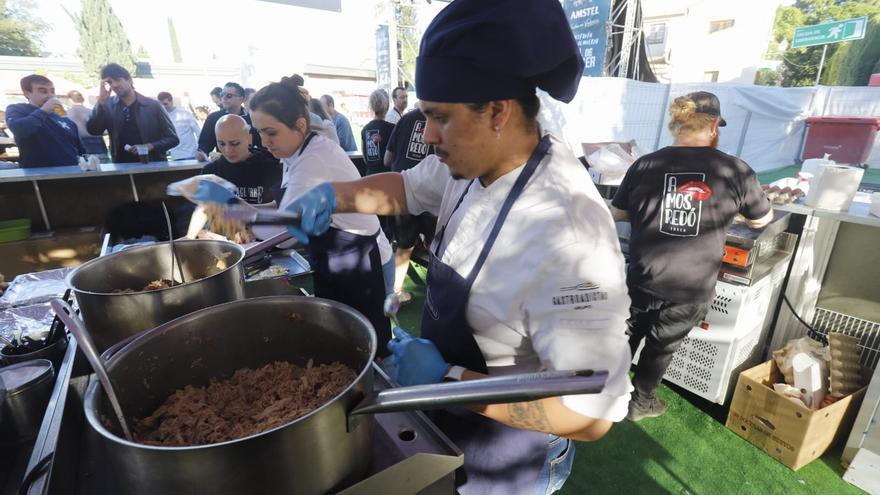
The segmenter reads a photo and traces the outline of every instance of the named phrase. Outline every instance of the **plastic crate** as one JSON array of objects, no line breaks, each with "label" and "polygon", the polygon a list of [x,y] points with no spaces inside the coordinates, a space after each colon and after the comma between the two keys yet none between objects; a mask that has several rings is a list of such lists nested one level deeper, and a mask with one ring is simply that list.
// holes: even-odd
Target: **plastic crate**
[{"label": "plastic crate", "polygon": [[0,221],[0,243],[27,239],[30,235],[31,229],[31,219],[15,219],[11,220]]},{"label": "plastic crate", "polygon": [[[704,323],[706,327],[694,327],[675,352],[663,378],[710,401],[724,405],[735,386],[739,373],[760,361],[763,353],[763,341],[772,324],[773,309],[780,294],[788,261],[778,263],[770,272],[751,286],[740,286],[720,281],[716,285],[716,296],[712,301]],[[637,351],[634,361],[637,365],[643,342]]]},{"label": "plastic crate", "polygon": [[757,326],[750,331],[735,337],[692,332],[682,343],[674,355],[664,378],[706,399],[719,404],[724,404],[740,372],[752,366],[762,353],[760,342],[762,335],[762,328]]}]

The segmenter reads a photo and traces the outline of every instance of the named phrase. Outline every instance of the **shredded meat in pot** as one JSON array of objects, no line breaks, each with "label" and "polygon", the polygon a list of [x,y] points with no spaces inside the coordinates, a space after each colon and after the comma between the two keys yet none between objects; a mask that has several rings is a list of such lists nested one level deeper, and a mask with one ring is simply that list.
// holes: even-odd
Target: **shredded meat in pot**
[{"label": "shredded meat in pot", "polygon": [[184,446],[213,444],[253,435],[285,424],[303,416],[334,398],[356,379],[356,373],[350,368],[337,362],[327,365],[314,365],[310,359],[305,369],[287,362],[274,362],[256,370],[244,368],[236,371],[231,378],[223,380],[212,378],[207,386],[198,388],[189,386],[175,392],[151,415],[135,422],[134,430],[135,441],[146,444],[165,446]]}]

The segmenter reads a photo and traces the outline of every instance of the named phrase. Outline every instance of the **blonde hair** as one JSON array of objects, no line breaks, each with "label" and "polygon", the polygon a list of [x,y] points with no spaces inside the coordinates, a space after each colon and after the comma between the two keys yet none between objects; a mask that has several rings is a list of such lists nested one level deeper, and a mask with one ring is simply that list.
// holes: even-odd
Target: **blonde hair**
[{"label": "blonde hair", "polygon": [[370,94],[368,102],[371,109],[376,116],[384,117],[389,108],[389,99],[387,93],[382,89],[377,89]]},{"label": "blonde hair", "polygon": [[696,103],[691,99],[686,96],[681,96],[676,98],[669,108],[670,119],[668,127],[673,136],[678,136],[682,134],[688,134],[701,132],[709,128],[718,117],[703,113],[696,112]]}]

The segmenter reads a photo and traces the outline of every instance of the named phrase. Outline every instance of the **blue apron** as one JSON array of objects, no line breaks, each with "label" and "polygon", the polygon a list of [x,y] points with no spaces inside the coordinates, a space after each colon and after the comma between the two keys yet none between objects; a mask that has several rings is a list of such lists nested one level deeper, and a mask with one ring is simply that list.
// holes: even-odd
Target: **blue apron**
[{"label": "blue apron", "polygon": [[390,322],[383,312],[383,303],[385,295],[385,286],[381,260],[375,234],[371,236],[358,235],[331,227],[328,231],[319,236],[310,236],[308,250],[311,265],[314,271],[313,277],[315,296],[334,300],[350,306],[363,314],[371,323],[376,331],[378,347],[376,356],[385,357],[391,353],[387,349],[387,343],[391,338]]},{"label": "blue apron", "polygon": [[[387,343],[391,338],[390,322],[383,312],[383,303],[385,295],[385,286],[381,258],[377,242],[377,234],[368,236],[351,233],[331,227],[327,232],[318,236],[310,236],[307,248],[313,272],[314,291],[316,296],[337,301],[350,306],[367,317],[376,331],[378,344],[377,355],[384,358],[391,353],[387,349]],[[316,134],[312,132],[306,138],[301,148],[300,155]]]},{"label": "blue apron", "polygon": [[[456,485],[462,495],[479,494],[518,495],[533,494],[548,451],[549,434],[513,428],[462,408],[453,408],[436,412],[431,415],[435,423],[465,454],[463,472],[456,473]],[[507,197],[473,268],[466,279],[456,273],[454,269],[441,262],[440,249],[449,219],[459,207],[470,188],[469,184],[434,241],[427,278],[427,295],[422,319],[421,336],[434,342],[447,362],[483,373],[487,373],[487,365],[466,318],[466,308],[471,288],[487,257],[510,210],[551,145],[549,136],[544,136],[525,165]]]}]

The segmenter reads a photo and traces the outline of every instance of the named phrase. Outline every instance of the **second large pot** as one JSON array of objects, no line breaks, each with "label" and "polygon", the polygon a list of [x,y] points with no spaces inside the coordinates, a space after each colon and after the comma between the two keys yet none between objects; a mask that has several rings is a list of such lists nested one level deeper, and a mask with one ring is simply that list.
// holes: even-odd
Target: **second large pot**
[{"label": "second large pot", "polygon": [[102,352],[114,344],[144,330],[153,328],[178,317],[206,307],[244,298],[244,273],[242,262],[246,251],[240,246],[231,242],[211,240],[186,240],[174,242],[186,283],[169,288],[144,292],[122,293],[117,291],[128,288],[138,290],[151,281],[159,279],[181,279],[176,262],[173,278],[171,263],[171,245],[167,242],[132,248],[95,259],[77,267],[68,275],[67,282],[74,293],[84,321],[98,349]]},{"label": "second large pot", "polygon": [[120,483],[130,494],[183,493],[219,495],[277,493],[318,494],[334,491],[361,479],[370,465],[372,413],[467,404],[507,402],[578,393],[599,393],[607,372],[561,372],[493,378],[456,383],[389,389],[375,395],[372,390],[372,365],[376,350],[376,335],[366,317],[347,306],[331,300],[290,296],[276,296],[231,302],[192,313],[137,336],[106,360],[106,369],[126,417],[148,417],[171,393],[188,385],[205,386],[211,377],[228,377],[241,368],[257,368],[274,361],[288,361],[302,366],[310,359],[319,364],[339,361],[357,372],[355,380],[336,397],[303,417],[262,433],[222,443],[183,447],[160,447],[125,441],[117,426],[104,423],[114,416],[99,383],[93,380],[85,394],[85,413],[89,426],[103,438]]}]

